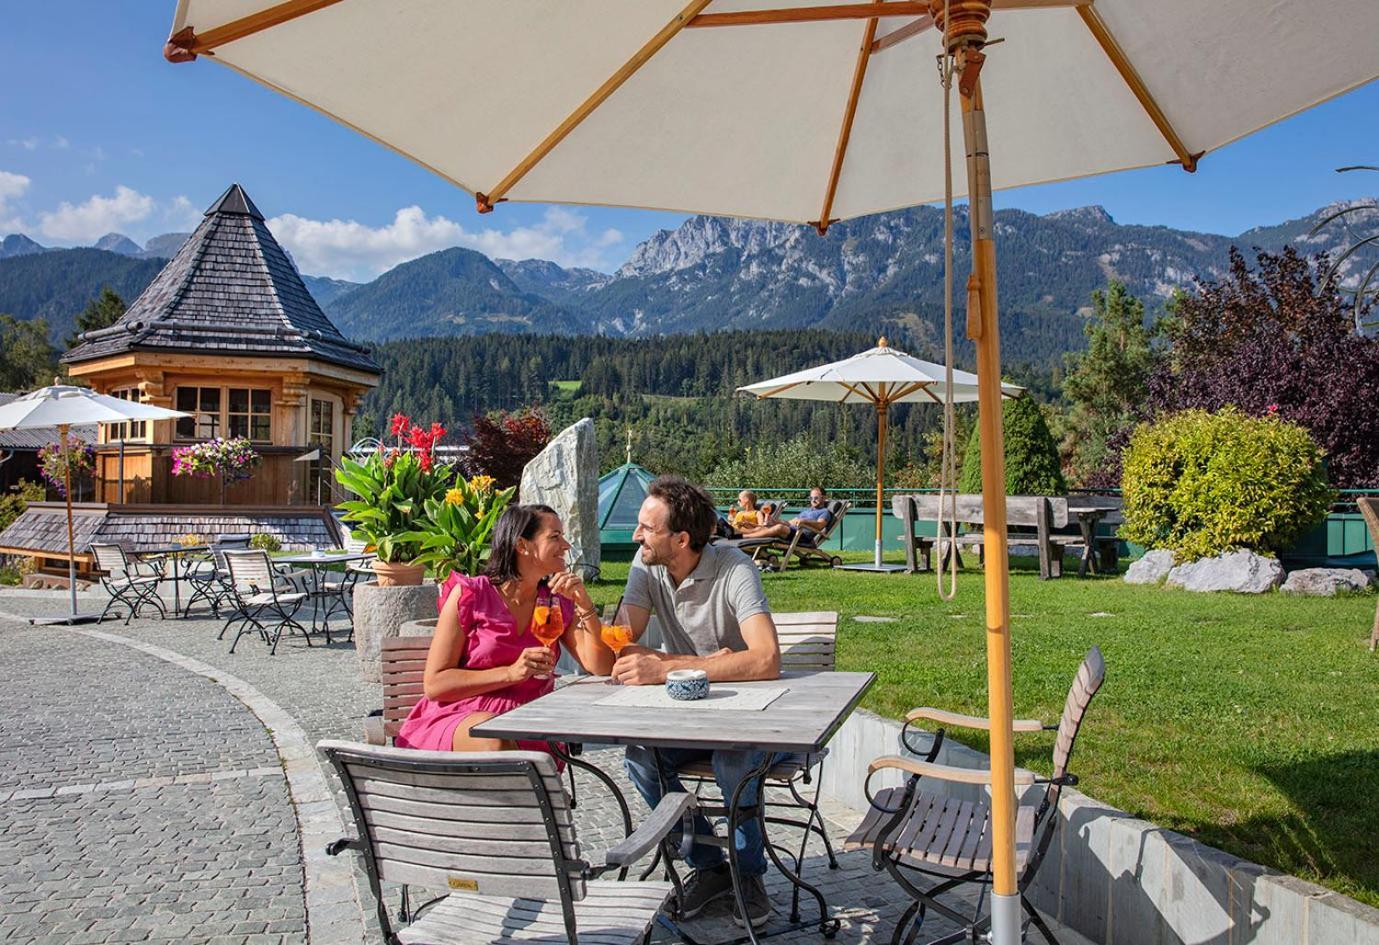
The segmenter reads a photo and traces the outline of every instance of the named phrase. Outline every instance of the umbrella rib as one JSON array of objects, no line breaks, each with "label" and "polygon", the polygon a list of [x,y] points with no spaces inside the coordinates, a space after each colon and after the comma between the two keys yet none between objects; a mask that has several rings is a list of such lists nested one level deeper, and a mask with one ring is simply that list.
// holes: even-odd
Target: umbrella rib
[{"label": "umbrella rib", "polygon": [[770,398],[807,382],[800,381],[791,383],[756,395],[758,399]]},{"label": "umbrella rib", "polygon": [[888,2],[838,4],[809,7],[793,7],[706,14],[697,15],[688,25],[692,28],[746,26],[767,24],[812,22],[875,18],[879,16],[914,16],[928,13],[928,4],[922,0],[895,0]]},{"label": "umbrella rib", "polygon": [[1106,55],[1178,158],[1178,162],[1187,172],[1195,172],[1198,160],[1205,152],[1191,153],[1157,102],[1149,91],[1142,78],[1095,8],[1090,5],[1078,6],[1078,13]]},{"label": "umbrella rib", "polygon": [[[875,396],[858,390],[856,385],[848,383],[844,381],[837,382],[850,393],[865,401],[875,402]],[[846,401],[848,395],[844,395],[840,402]]]},{"label": "umbrella rib", "polygon": [[932,16],[925,15],[877,39],[872,43],[871,52],[876,53],[895,45],[921,33],[933,27],[934,23]]},{"label": "umbrella rib", "polygon": [[505,198],[506,193],[619,88],[688,24],[712,0],[692,0],[567,117],[487,194],[475,192],[476,204],[480,213],[490,212],[495,204]]},{"label": "umbrella rib", "polygon": [[850,138],[860,94],[865,78],[879,19],[873,16],[867,21],[855,66],[851,84],[819,220],[814,224],[820,235],[825,235],[832,222],[831,213]]},{"label": "umbrella rib", "polygon": [[335,4],[340,0],[286,0],[281,3],[239,18],[199,34],[191,27],[186,27],[170,38],[165,49],[165,57],[172,61],[188,61],[203,53],[209,53],[216,48]]}]

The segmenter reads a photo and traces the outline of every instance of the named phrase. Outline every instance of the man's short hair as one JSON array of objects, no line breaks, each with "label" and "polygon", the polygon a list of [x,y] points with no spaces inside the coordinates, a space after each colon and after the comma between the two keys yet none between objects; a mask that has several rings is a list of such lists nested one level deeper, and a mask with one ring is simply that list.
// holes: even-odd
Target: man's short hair
[{"label": "man's short hair", "polygon": [[828,495],[826,488],[820,485],[817,485],[811,488],[811,493],[816,490],[823,496],[826,498]]},{"label": "man's short hair", "polygon": [[712,498],[703,488],[675,475],[664,475],[654,479],[647,489],[647,495],[661,501],[668,508],[668,526],[671,531],[688,533],[692,550],[700,551],[707,545],[711,537],[717,514]]}]

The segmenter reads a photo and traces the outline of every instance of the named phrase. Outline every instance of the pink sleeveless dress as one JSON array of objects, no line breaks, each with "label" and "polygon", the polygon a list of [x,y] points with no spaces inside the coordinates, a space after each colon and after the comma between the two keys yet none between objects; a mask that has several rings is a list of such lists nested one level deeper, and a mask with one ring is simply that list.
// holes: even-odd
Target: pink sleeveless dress
[{"label": "pink sleeveless dress", "polygon": [[[471,577],[459,575],[446,582],[439,593],[441,607],[456,590],[461,594],[458,603],[459,624],[467,640],[461,668],[478,670],[511,665],[523,649],[542,645],[526,626],[519,629],[498,591],[485,576]],[[451,701],[437,701],[424,696],[417,702],[395,738],[396,747],[442,751],[451,751],[455,729],[471,714],[477,712],[505,713],[553,690],[554,679],[530,678],[499,690]],[[556,594],[567,627],[573,625],[573,603]],[[547,751],[547,742],[519,741],[519,749]]]}]

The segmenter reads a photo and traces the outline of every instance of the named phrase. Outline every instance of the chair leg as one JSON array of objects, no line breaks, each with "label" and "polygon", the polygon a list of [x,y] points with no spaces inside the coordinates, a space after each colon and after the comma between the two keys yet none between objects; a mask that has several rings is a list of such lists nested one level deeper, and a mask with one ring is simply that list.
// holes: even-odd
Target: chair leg
[{"label": "chair leg", "polygon": [[1044,918],[1025,896],[1021,893],[1021,901],[1029,918],[1039,931],[1049,945],[1060,945]]}]

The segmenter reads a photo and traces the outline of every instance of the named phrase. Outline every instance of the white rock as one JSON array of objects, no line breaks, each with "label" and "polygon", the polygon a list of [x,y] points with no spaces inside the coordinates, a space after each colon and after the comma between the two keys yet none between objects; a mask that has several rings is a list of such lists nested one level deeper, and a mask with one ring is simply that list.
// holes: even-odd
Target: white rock
[{"label": "white rock", "polygon": [[597,573],[602,558],[597,519],[598,487],[598,463],[594,424],[590,418],[583,418],[554,437],[544,450],[529,462],[523,471],[519,489],[520,501],[525,504],[545,504],[556,510],[563,520],[566,538],[572,544],[571,558],[586,579]]},{"label": "white rock", "polygon": [[1281,588],[1282,592],[1314,596],[1334,596],[1338,594],[1358,593],[1366,590],[1370,584],[1370,577],[1366,572],[1358,569],[1324,568],[1311,568],[1297,570],[1290,573]]},{"label": "white rock", "polygon": [[1174,555],[1172,551],[1164,549],[1150,550],[1143,556],[1130,564],[1125,573],[1123,579],[1126,583],[1137,584],[1158,584],[1163,582],[1174,566]]},{"label": "white rock", "polygon": [[1265,557],[1245,549],[1232,552],[1173,567],[1166,578],[1166,586],[1177,587],[1192,591],[1227,591],[1239,593],[1265,593],[1282,583],[1284,571],[1277,559]]}]

